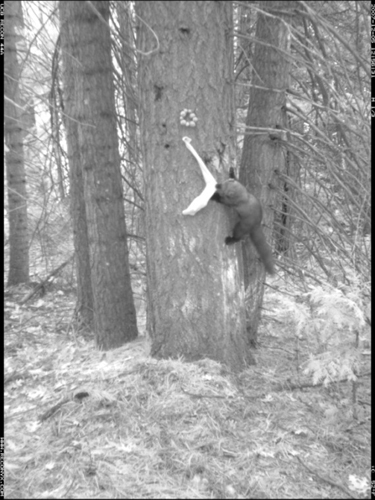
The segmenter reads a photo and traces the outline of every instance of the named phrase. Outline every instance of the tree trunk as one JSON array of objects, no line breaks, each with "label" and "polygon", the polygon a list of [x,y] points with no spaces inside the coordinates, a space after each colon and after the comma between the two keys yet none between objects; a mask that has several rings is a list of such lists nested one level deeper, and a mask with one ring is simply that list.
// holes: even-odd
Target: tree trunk
[{"label": "tree trunk", "polygon": [[[205,186],[197,163],[182,141],[183,136],[191,136],[193,145],[218,181],[228,178],[228,172],[235,156],[235,128],[233,90],[232,6],[230,2],[156,2],[144,1],[135,4],[139,25],[138,30],[141,143],[145,182],[148,297],[149,315],[148,322],[152,343],[152,355],[162,358],[183,356],[187,361],[207,357],[226,363],[232,370],[241,370],[254,361],[246,342],[244,292],[241,283],[235,247],[224,246],[224,238],[230,233],[227,208],[213,202],[193,217],[181,215],[183,211]],[[192,109],[198,118],[197,127],[189,128],[180,124],[180,112],[186,108]]]},{"label": "tree trunk", "polygon": [[21,1],[6,1],[5,6],[5,16],[4,31],[6,43],[4,58],[4,69],[5,75],[4,82],[5,104],[5,142],[7,147],[6,158],[6,168],[8,199],[9,238],[10,248],[10,258],[9,265],[8,286],[29,281],[29,245],[27,215],[27,202],[26,179],[23,144],[24,130],[22,123],[22,100],[20,94],[20,84],[21,68],[17,58],[17,48],[16,43],[20,37],[17,33],[16,28],[21,29],[23,25]]},{"label": "tree trunk", "polygon": [[130,1],[120,1],[116,5],[119,22],[120,42],[121,46],[120,61],[123,79],[123,99],[125,111],[125,129],[127,134],[126,141],[126,157],[129,164],[127,170],[133,172],[139,164],[139,139],[137,119],[137,99],[135,90],[136,88],[136,65],[134,33],[131,16],[132,16],[132,6]]},{"label": "tree trunk", "polygon": [[[114,348],[137,337],[136,317],[131,287],[130,279],[119,155],[118,150],[112,72],[109,25],[109,1],[93,1],[89,3],[83,2],[60,2],[62,30],[68,30],[72,49],[66,57],[66,65],[73,65],[75,113],[70,118],[77,120],[78,139],[87,225],[93,297],[94,325],[97,345],[102,349]],[[70,77],[67,71],[65,79]]]},{"label": "tree trunk", "polygon": [[[250,127],[268,128],[275,129],[275,134],[267,132],[261,135],[249,129],[244,139],[240,173],[240,179],[261,202],[263,209],[263,230],[269,242],[271,238],[276,200],[276,188],[277,179],[273,173],[285,171],[285,152],[279,139],[284,137],[278,129],[286,128],[286,91],[289,86],[289,59],[287,54],[289,50],[290,42],[287,29],[280,18],[280,14],[272,11],[291,9],[295,2],[277,1],[262,1],[259,8],[270,15],[260,12],[257,23],[256,40],[253,62],[253,74],[246,125]],[[265,270],[259,263],[259,259],[253,245],[248,241],[242,242],[245,286],[247,290],[247,325],[249,338],[252,344],[256,343],[258,327],[263,299]]]},{"label": "tree trunk", "polygon": [[65,21],[70,15],[70,6],[65,2],[60,2],[61,40],[64,94],[64,112],[62,116],[67,136],[67,152],[69,164],[70,184],[70,207],[73,230],[73,238],[75,253],[75,258],[77,282],[77,301],[75,311],[75,315],[79,324],[83,324],[88,330],[94,330],[94,316],[93,293],[91,279],[89,244],[85,202],[83,194],[84,189],[81,165],[80,150],[78,135],[78,108],[76,104],[75,71],[74,61],[78,54],[78,44],[74,43],[76,27],[74,23],[70,24]]}]

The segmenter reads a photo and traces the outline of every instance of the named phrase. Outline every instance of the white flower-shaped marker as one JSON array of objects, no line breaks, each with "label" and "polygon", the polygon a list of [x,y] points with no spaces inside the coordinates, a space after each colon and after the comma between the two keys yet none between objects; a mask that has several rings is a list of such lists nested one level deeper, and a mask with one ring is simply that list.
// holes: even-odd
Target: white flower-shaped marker
[{"label": "white flower-shaped marker", "polygon": [[185,126],[188,127],[196,127],[196,126],[198,119],[196,115],[191,109],[186,109],[186,108],[180,112],[180,124]]},{"label": "white flower-shaped marker", "polygon": [[185,136],[182,139],[185,143],[186,146],[196,159],[198,163],[202,173],[206,186],[200,195],[194,199],[187,209],[183,210],[183,214],[192,216],[205,207],[208,203],[214,193],[215,193],[217,181],[216,180],[209,171],[205,164],[191,144],[191,138]]}]

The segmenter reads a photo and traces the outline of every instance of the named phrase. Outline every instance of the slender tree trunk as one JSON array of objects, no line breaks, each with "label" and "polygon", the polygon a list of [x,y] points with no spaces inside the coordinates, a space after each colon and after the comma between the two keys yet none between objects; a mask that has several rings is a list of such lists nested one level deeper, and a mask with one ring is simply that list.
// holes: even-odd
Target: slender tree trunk
[{"label": "slender tree trunk", "polygon": [[78,45],[74,43],[76,26],[66,22],[70,9],[66,2],[60,2],[60,14],[62,27],[61,32],[61,40],[64,93],[64,107],[63,120],[67,135],[67,147],[70,175],[70,208],[72,220],[77,282],[77,290],[76,319],[88,329],[94,330],[93,295],[91,276],[89,244],[85,202],[83,194],[84,188],[81,164],[82,166],[78,130],[78,108],[76,104],[75,74],[76,68],[74,64],[78,54]]},{"label": "slender tree trunk", "polygon": [[[215,178],[224,180],[234,159],[235,143],[235,128],[233,94],[232,6],[230,2],[153,2],[147,1],[135,3],[139,23],[138,47],[141,52],[139,66],[141,141],[145,181],[149,330],[152,340],[152,355],[163,358],[183,356],[189,360],[207,357],[227,363],[233,370],[240,370],[254,362],[246,343],[244,292],[241,283],[235,248],[224,246],[224,239],[229,233],[228,210],[210,201],[207,207],[193,217],[181,215],[183,211],[205,186],[197,163],[182,141],[182,136],[192,137],[192,144],[206,162]],[[198,118],[197,127],[189,128],[180,123],[180,114],[185,108],[193,110]]]},{"label": "slender tree trunk", "polygon": [[4,28],[5,40],[4,69],[5,75],[4,82],[5,104],[5,142],[7,147],[6,158],[6,170],[7,182],[10,258],[9,265],[8,286],[29,281],[29,245],[27,215],[27,202],[26,179],[23,144],[24,130],[22,123],[22,100],[20,94],[20,83],[21,69],[18,59],[16,43],[20,36],[18,31],[23,26],[21,1],[5,1],[5,19]]},{"label": "slender tree trunk", "polygon": [[[290,43],[287,29],[280,18],[280,13],[273,14],[273,10],[284,10],[291,9],[296,2],[278,1],[264,1],[259,4],[261,9],[257,23],[256,40],[253,62],[253,74],[246,125],[252,127],[282,129],[286,127],[286,91],[289,86],[289,60],[288,55]],[[277,133],[273,134],[266,132],[260,136],[259,131],[253,132],[250,129],[245,137],[241,162],[240,179],[261,202],[263,209],[263,229],[270,244],[276,203],[276,188],[277,178],[273,173],[285,171],[285,151],[279,139],[284,136]],[[245,286],[247,290],[249,299],[247,303],[248,322],[247,327],[251,343],[256,343],[258,325],[263,301],[265,272],[252,245],[248,240],[242,243],[243,254]]]},{"label": "slender tree trunk", "polygon": [[[109,1],[69,2],[61,1],[60,6],[62,30],[68,32],[72,50],[67,47],[66,65],[72,65],[75,82],[73,86],[75,112],[68,118],[76,120],[79,151],[79,158],[83,182],[83,195],[85,203],[93,300],[94,324],[97,344],[102,350],[119,346],[137,336],[136,317],[130,281],[122,189],[115,117],[114,88],[112,77],[111,46],[108,22],[109,18]],[[65,80],[69,79],[69,71],[65,71]],[[83,209],[76,209],[83,217]],[[72,194],[78,194],[73,189]]]},{"label": "slender tree trunk", "polygon": [[[94,304],[92,283],[91,276],[89,236],[87,225],[86,210],[85,201],[82,195],[84,188],[82,173],[80,162],[80,154],[78,149],[77,136],[73,137],[71,134],[78,128],[71,120],[67,139],[69,163],[70,167],[70,206],[72,219],[77,281],[77,300],[75,312],[76,318],[79,322],[84,324],[89,329],[94,330]],[[71,137],[71,147],[69,147],[69,134]]]},{"label": "slender tree trunk", "polygon": [[139,163],[139,137],[136,111],[137,111],[136,81],[136,60],[134,51],[135,47],[134,33],[131,16],[132,16],[132,7],[130,1],[117,2],[117,14],[119,18],[120,39],[121,47],[121,63],[122,73],[124,80],[124,96],[125,114],[127,137],[127,148],[126,155],[131,167],[135,168]]}]

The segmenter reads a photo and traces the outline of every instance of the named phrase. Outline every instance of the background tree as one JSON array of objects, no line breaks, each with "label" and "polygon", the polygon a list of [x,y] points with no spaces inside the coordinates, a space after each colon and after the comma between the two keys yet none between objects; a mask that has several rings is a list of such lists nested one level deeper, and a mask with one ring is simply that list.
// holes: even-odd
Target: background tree
[{"label": "background tree", "polygon": [[128,234],[128,241],[130,257],[130,262],[133,279],[132,283],[134,293],[144,304],[137,303],[144,309],[145,283],[145,264],[146,260],[145,247],[144,196],[143,175],[140,154],[140,144],[138,114],[138,98],[135,35],[134,9],[131,2],[120,2],[116,4],[118,24],[113,31],[113,39],[112,49],[116,63],[122,69],[114,73],[117,119],[117,127],[119,138],[124,193],[126,202],[125,207],[127,226],[131,228]]},{"label": "background tree", "polygon": [[133,173],[139,166],[139,138],[137,110],[138,104],[137,96],[135,39],[134,24],[134,11],[130,2],[124,1],[116,4],[119,25],[118,30],[118,45],[115,45],[114,53],[117,61],[121,69],[121,73],[115,74],[119,79],[116,89],[123,104],[123,114],[118,113],[121,118],[124,125],[125,133],[122,138],[126,146],[127,173]]},{"label": "background tree", "polygon": [[[226,179],[234,158],[235,121],[233,104],[232,9],[230,2],[140,2],[136,3],[136,12],[139,20],[138,33],[140,107],[140,125],[145,181],[148,296],[150,308],[150,331],[152,338],[152,354],[158,357],[183,356],[188,359],[208,357],[225,362],[233,369],[240,370],[253,361],[245,337],[244,294],[240,282],[235,247],[228,249],[222,242],[229,231],[228,216],[224,208],[210,202],[207,208],[194,217],[183,216],[182,212],[202,189],[201,175],[196,163],[180,139],[186,135],[192,137],[194,146],[209,165],[214,176]],[[197,128],[181,127],[179,121],[180,112],[186,108],[194,110],[199,119]]]},{"label": "background tree", "polygon": [[[85,212],[77,213],[81,206],[78,202],[73,202],[73,216],[86,217],[93,298],[94,322],[96,341],[100,348],[107,349],[121,345],[137,336],[136,317],[130,281],[128,255],[116,128],[109,25],[109,2],[103,1],[87,3],[62,1],[60,5],[61,21],[64,42],[63,47],[67,53],[64,59],[67,71],[63,73],[63,80],[66,84],[66,89],[74,92],[72,101],[67,100],[67,128],[74,121],[73,130],[67,135],[68,140],[75,131],[78,137],[79,161],[83,179],[83,197],[85,202]],[[82,194],[73,189],[70,196]],[[72,86],[68,79],[73,77],[75,82]],[[72,153],[77,150],[77,146],[73,144]]]},{"label": "background tree", "polygon": [[[58,33],[56,16],[54,12],[58,2],[27,2],[22,2],[23,10],[23,37],[17,36],[17,49],[22,67],[19,84],[21,122],[23,130],[23,155],[27,181],[27,226],[29,261],[29,272],[32,286],[44,279],[71,257],[72,250],[70,220],[66,203],[60,196],[60,184],[55,159],[55,153],[51,141],[51,130],[49,116],[49,99],[52,59]],[[70,287],[74,279],[71,265],[64,267],[57,279],[63,279],[65,286]],[[7,270],[9,260],[15,256],[6,245],[5,250],[5,263]],[[67,178],[63,176],[64,190],[69,189]],[[64,153],[62,152],[63,175],[67,173],[64,163]],[[8,226],[6,226],[6,242],[8,235]],[[10,2],[11,8],[16,4]]]},{"label": "background tree", "polygon": [[[246,129],[243,145],[241,161],[240,180],[261,202],[263,209],[263,219],[264,231],[270,244],[272,244],[273,211],[279,203],[275,186],[279,181],[274,172],[285,172],[285,151],[280,140],[281,136],[279,130],[286,128],[286,93],[289,86],[289,78],[290,58],[289,53],[290,39],[287,26],[280,15],[275,16],[274,9],[291,10],[295,2],[266,1],[260,2],[255,36],[256,40],[252,60],[252,70],[246,124]],[[259,265],[259,259],[252,243],[246,239],[242,244],[245,286],[248,292],[247,309],[247,322],[248,334],[253,344],[256,340],[263,298],[265,273],[263,265]],[[248,45],[247,55],[251,56]]]},{"label": "background tree", "polygon": [[[282,145],[286,163],[284,171],[278,170],[272,186],[278,194],[279,206],[274,206],[276,249],[279,254],[279,262],[290,276],[299,275],[301,290],[306,286],[305,278],[320,283],[327,279],[333,282],[353,272],[367,280],[370,258],[368,234],[370,230],[369,207],[370,156],[369,111],[365,104],[369,95],[369,69],[365,59],[369,42],[369,2],[296,3],[296,9],[287,9],[288,4],[284,2],[264,14],[270,23],[281,19],[290,39],[290,83],[286,96],[286,141],[284,134],[272,134],[276,144]],[[239,32],[241,42],[251,43],[250,50],[252,55],[260,43],[251,26],[247,31]],[[249,86],[244,69],[248,63],[241,58],[238,68],[238,85]],[[251,129],[252,123],[248,123],[245,134],[256,134],[257,130]],[[258,14],[259,18],[263,15],[262,10]],[[361,200],[356,196],[361,192]]]},{"label": "background tree", "polygon": [[[62,263],[70,259],[73,249],[71,233],[71,222],[68,209],[69,203],[66,195],[69,191],[68,169],[65,151],[66,144],[61,117],[58,112],[60,108],[62,93],[57,71],[59,47],[58,39],[59,25],[57,14],[57,2],[40,1],[36,3],[25,1],[24,5],[25,33],[25,42],[23,70],[23,85],[28,97],[28,102],[33,104],[35,119],[34,125],[25,141],[25,154],[28,182],[28,219],[31,257],[30,264],[30,275],[34,281],[44,280],[49,274],[60,267]],[[72,263],[64,268],[57,278],[64,281],[65,286],[70,287],[75,281]]]},{"label": "background tree", "polygon": [[5,12],[4,34],[6,41],[6,46],[4,56],[4,74],[5,116],[4,127],[5,133],[6,155],[5,159],[6,167],[8,203],[9,238],[10,252],[8,282],[8,286],[29,282],[29,241],[27,217],[27,197],[23,142],[25,134],[23,123],[25,116],[25,104],[22,100],[20,90],[21,66],[19,60],[20,56],[17,49],[17,43],[20,39],[23,25],[22,6],[20,1],[7,1],[4,6]]},{"label": "background tree", "polygon": [[[77,93],[75,86],[76,78],[73,60],[78,57],[78,43],[73,43],[76,28],[75,23],[66,22],[73,6],[69,6],[64,2],[59,3],[62,30],[60,34],[61,42],[61,60],[63,68],[64,80],[63,106],[64,112],[62,116],[67,137],[67,156],[69,161],[70,185],[70,207],[75,255],[77,288],[77,298],[75,312],[77,320],[89,329],[94,329],[94,303],[91,276],[90,256],[85,199],[83,195],[84,185],[82,169],[81,152],[78,133],[78,110],[76,105]],[[56,73],[59,69],[58,63],[56,64]],[[58,115],[54,121],[58,124]],[[52,116],[56,113],[52,110]],[[56,78],[56,85],[59,79]]]},{"label": "background tree", "polygon": [[[295,221],[303,221],[302,232],[297,233],[298,242],[302,244],[308,255],[306,270],[315,262],[320,270],[320,279],[327,279],[334,283],[353,272],[367,279],[370,262],[369,239],[370,221],[368,209],[370,205],[370,141],[369,110],[365,103],[369,94],[369,68],[365,60],[366,50],[362,40],[368,39],[369,20],[365,1],[355,5],[348,2],[338,2],[334,4],[316,4],[320,8],[316,11],[303,2],[298,11],[302,22],[291,31],[294,56],[303,62],[293,74],[295,82],[287,111],[295,123],[302,120],[305,132],[302,137],[292,129],[288,146],[299,167],[300,177],[297,181],[289,180],[296,197],[293,205]],[[317,272],[309,273],[315,277]]]}]

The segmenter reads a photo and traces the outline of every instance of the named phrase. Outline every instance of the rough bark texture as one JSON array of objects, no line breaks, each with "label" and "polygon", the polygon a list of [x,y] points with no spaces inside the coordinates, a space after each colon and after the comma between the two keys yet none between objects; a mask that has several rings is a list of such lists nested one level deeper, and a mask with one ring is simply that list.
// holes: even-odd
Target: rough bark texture
[{"label": "rough bark texture", "polygon": [[5,116],[4,124],[5,142],[8,149],[6,153],[6,167],[8,202],[9,235],[10,257],[9,265],[8,286],[29,282],[29,244],[27,218],[27,203],[26,176],[24,160],[23,141],[24,131],[22,117],[22,102],[20,94],[20,79],[21,69],[18,61],[16,41],[20,38],[16,31],[16,27],[20,28],[23,24],[22,18],[21,1],[6,1],[5,6],[5,14],[4,33],[5,37],[4,72]]},{"label": "rough bark texture", "polygon": [[[192,144],[208,165],[215,178],[225,180],[234,156],[235,130],[234,122],[232,50],[232,7],[230,2],[136,2],[136,9],[139,23],[137,47],[141,50],[139,68],[141,137],[146,193],[146,221],[149,309],[149,328],[152,339],[152,355],[163,358],[183,356],[187,361],[207,357],[224,362],[233,369],[240,370],[254,362],[250,350],[246,344],[244,293],[239,274],[235,248],[224,246],[224,239],[229,230],[228,213],[225,208],[212,202],[194,217],[183,216],[182,212],[205,187],[198,165],[181,140],[186,135],[192,138]],[[199,120],[196,129],[180,126],[179,115],[184,108],[193,109]]]},{"label": "rough bark texture", "polygon": [[84,190],[78,136],[77,108],[75,100],[75,78],[73,62],[77,55],[77,43],[71,43],[75,40],[74,24],[66,23],[65,20],[69,14],[69,6],[63,4],[67,2],[60,2],[60,16],[62,24],[61,37],[64,89],[64,110],[63,119],[67,137],[67,150],[69,163],[70,185],[70,208],[72,220],[77,282],[77,300],[75,313],[77,321],[90,329],[94,330],[93,297],[89,252],[89,246],[85,202],[83,194]]},{"label": "rough bark texture", "polygon": [[[253,74],[246,125],[251,127],[282,128],[286,127],[286,90],[289,86],[289,63],[288,54],[290,41],[287,30],[280,17],[272,14],[273,10],[283,10],[290,9],[295,2],[277,1],[265,1],[260,3],[260,7],[265,13],[259,12],[256,35],[257,42],[255,46],[253,64]],[[240,179],[261,202],[263,209],[263,229],[268,241],[272,244],[273,211],[276,201],[276,190],[272,189],[277,179],[274,175],[275,170],[283,171],[285,167],[285,152],[279,140],[267,132],[263,135],[253,134],[249,130],[249,135],[245,135],[241,162]],[[245,286],[248,293],[247,310],[248,316],[247,327],[251,344],[256,342],[258,326],[263,298],[265,272],[251,243],[247,241],[242,244],[243,254]]]},{"label": "rough bark texture", "polygon": [[[85,2],[60,2],[62,30],[68,33],[71,49],[67,48],[66,65],[72,65],[73,86],[68,87],[69,70],[64,77],[68,89],[72,88],[74,93],[72,115],[67,118],[76,120],[80,163],[83,181],[83,195],[85,203],[85,210],[78,208],[78,202],[72,206],[83,216],[86,211],[94,316],[94,326],[97,344],[102,350],[119,346],[137,336],[136,318],[130,281],[119,155],[118,151],[110,45],[110,36],[108,24],[109,14],[109,3],[105,1],[94,1],[89,4]],[[76,185],[72,192],[73,196],[77,194]],[[79,177],[72,177],[73,182]]]}]

